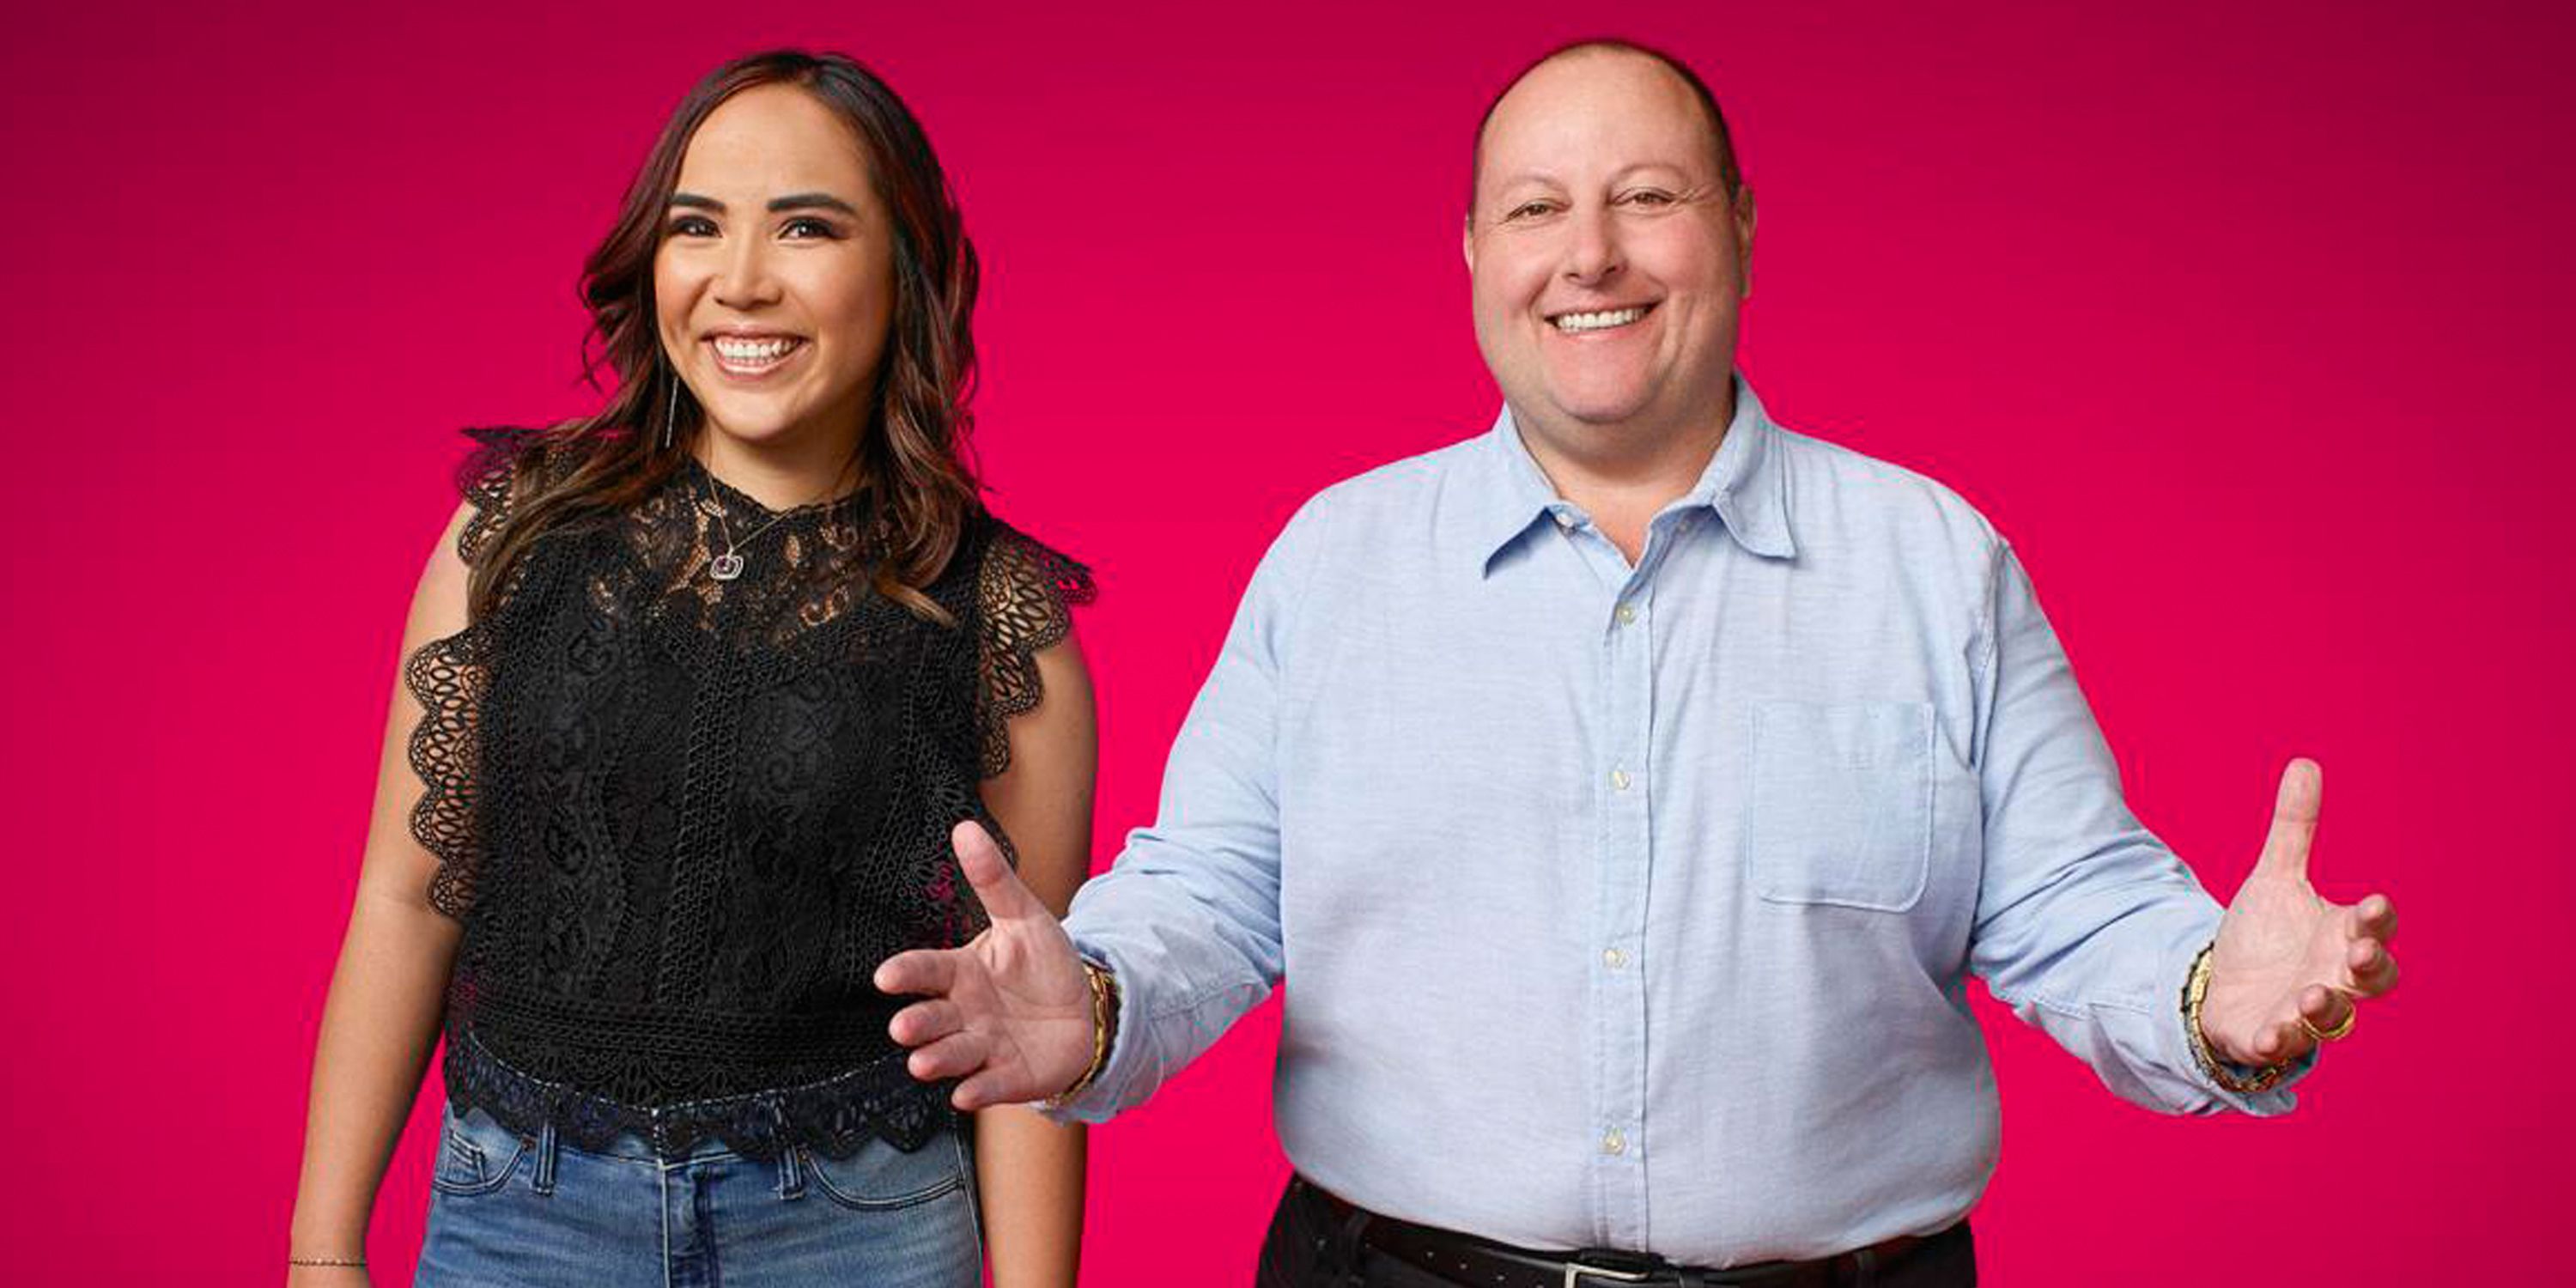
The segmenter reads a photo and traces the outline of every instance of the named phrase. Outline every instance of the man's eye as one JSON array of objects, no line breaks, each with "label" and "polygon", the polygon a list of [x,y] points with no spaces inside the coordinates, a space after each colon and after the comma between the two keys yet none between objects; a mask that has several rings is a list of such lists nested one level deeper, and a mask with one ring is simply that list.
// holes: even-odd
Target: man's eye
[{"label": "man's eye", "polygon": [[1519,219],[1537,217],[1549,213],[1553,208],[1552,203],[1541,201],[1530,201],[1514,208],[1505,214],[1507,219]]},{"label": "man's eye", "polygon": [[1657,207],[1672,204],[1675,199],[1671,193],[1653,189],[1640,189],[1625,194],[1624,199],[1628,204],[1651,207]]}]

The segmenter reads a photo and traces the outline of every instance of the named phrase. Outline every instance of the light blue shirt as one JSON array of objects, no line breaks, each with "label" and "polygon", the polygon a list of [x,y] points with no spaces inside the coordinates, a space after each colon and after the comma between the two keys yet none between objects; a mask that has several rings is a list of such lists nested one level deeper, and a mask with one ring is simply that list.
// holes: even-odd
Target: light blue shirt
[{"label": "light blue shirt", "polygon": [[1635,567],[1536,467],[1506,409],[1488,434],[1336,484],[1306,504],[1269,550],[1171,754],[1159,815],[1077,899],[1068,926],[1080,950],[1113,968],[1125,998],[1113,1059],[1070,1113],[1095,1121],[1139,1102],[1287,978],[1273,1110],[1286,1154],[1315,1183],[1375,1211],[1533,1248],[1615,1246],[1707,1266],[1822,1255],[1951,1224],[1972,1207],[1997,1161],[1998,1105],[1988,1055],[1965,996],[1971,972],[2133,1102],[2169,1112],[2286,1111],[2288,1092],[2232,1097],[2200,1076],[2188,1051],[2177,998],[2191,957],[2212,938],[2220,909],[2124,804],[2114,763],[2015,554],[1971,506],[1926,478],[1776,426],[1739,379],[1734,421],[1696,487],[1656,515]]}]

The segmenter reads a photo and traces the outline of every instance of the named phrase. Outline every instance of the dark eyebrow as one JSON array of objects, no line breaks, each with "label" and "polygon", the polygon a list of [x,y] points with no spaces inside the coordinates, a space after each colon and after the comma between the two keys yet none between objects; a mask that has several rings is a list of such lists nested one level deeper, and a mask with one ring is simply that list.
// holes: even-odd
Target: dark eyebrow
[{"label": "dark eyebrow", "polygon": [[[822,208],[857,217],[859,213],[853,205],[839,198],[823,192],[806,192],[779,197],[767,202],[766,209],[773,213],[791,210]],[[710,197],[686,192],[674,192],[668,202],[669,206],[701,209],[721,214],[728,208],[722,202]]]},{"label": "dark eyebrow", "polygon": [[818,208],[829,209],[855,218],[860,213],[853,205],[837,197],[821,192],[808,192],[783,196],[767,202],[767,210],[773,213],[790,210]]}]

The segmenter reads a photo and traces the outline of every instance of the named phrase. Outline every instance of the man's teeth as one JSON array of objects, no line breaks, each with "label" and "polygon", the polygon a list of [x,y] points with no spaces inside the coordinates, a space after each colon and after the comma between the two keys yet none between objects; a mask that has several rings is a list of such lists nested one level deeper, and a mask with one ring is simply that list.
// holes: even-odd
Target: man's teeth
[{"label": "man's teeth", "polygon": [[1552,321],[1563,332],[1580,332],[1606,329],[1630,324],[1643,317],[1647,310],[1643,306],[1615,310],[1571,313],[1559,316]]},{"label": "man's teeth", "polygon": [[791,338],[740,340],[718,339],[713,343],[719,357],[728,363],[757,364],[772,362],[783,357],[799,342]]}]

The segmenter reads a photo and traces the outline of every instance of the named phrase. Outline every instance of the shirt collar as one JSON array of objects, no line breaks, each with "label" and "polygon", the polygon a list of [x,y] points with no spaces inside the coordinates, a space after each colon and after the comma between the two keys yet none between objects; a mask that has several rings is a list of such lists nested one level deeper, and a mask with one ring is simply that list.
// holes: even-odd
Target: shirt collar
[{"label": "shirt collar", "polygon": [[[1777,440],[1782,431],[1770,419],[1757,396],[1739,372],[1734,378],[1734,413],[1720,446],[1692,488],[1667,509],[1711,508],[1734,540],[1752,553],[1773,558],[1795,557],[1790,526],[1786,469]],[[1473,500],[1468,543],[1480,572],[1542,517],[1560,519],[1577,511],[1559,496],[1529,453],[1506,404],[1482,442],[1487,470]]]}]

